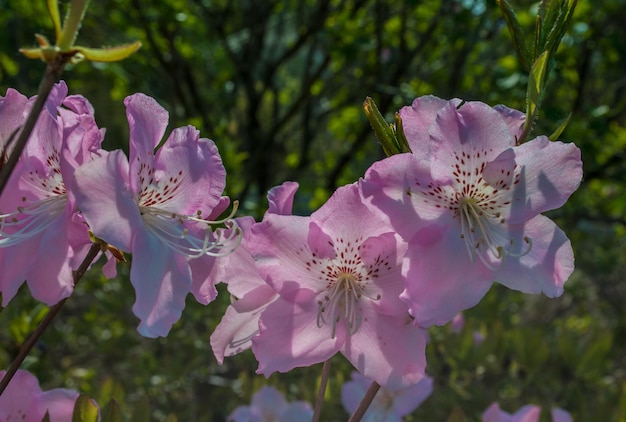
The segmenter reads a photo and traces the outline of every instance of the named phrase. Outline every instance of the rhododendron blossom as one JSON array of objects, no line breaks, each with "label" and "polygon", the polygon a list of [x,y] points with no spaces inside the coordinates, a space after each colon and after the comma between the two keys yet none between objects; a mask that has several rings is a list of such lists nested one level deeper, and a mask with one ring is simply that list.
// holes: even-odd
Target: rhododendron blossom
[{"label": "rhododendron blossom", "polygon": [[171,325],[180,318],[186,296],[190,291],[203,303],[207,303],[217,295],[210,275],[215,257],[230,253],[238,244],[241,232],[233,226],[225,238],[223,230],[212,230],[220,221],[211,220],[228,204],[227,198],[221,197],[225,184],[225,170],[215,144],[208,139],[200,138],[197,130],[190,126],[174,129],[162,146],[154,152],[164,134],[169,114],[151,98],[142,94],[135,94],[125,99],[130,130],[130,160],[119,150],[111,152],[83,166],[77,171],[73,186],[80,209],[94,234],[112,245],[133,255],[130,277],[136,293],[136,300],[133,311],[141,320],[138,330],[144,336],[153,337],[167,335]]},{"label": "rhododendron blossom", "polygon": [[[392,390],[384,388],[379,389],[370,406],[361,420],[364,422],[401,422],[404,416],[408,415],[420,406],[430,395],[433,389],[433,379],[425,375],[417,384],[398,390]],[[352,379],[342,385],[341,392],[341,400],[343,405],[347,412],[351,414],[355,412],[370,386],[372,381],[358,372],[352,372]]]},{"label": "rhododendron blossom", "polygon": [[327,360],[339,351],[362,373],[384,386],[397,388],[415,383],[424,375],[426,338],[422,330],[412,324],[405,304],[398,298],[403,289],[400,266],[406,245],[393,231],[362,204],[356,185],[347,185],[338,189],[323,207],[308,217],[267,214],[262,222],[253,227],[248,246],[257,263],[261,275],[278,293],[279,297],[264,310],[259,319],[259,334],[252,339],[253,351],[259,362],[259,372],[267,376],[275,371],[285,372],[295,367],[310,365]]},{"label": "rhododendron blossom", "polygon": [[[564,284],[574,268],[572,247],[565,234],[550,220],[539,213],[560,207],[578,186],[582,176],[581,152],[575,145],[550,141],[544,135],[517,146],[524,118],[520,112],[501,106],[493,108],[479,102],[446,101],[433,97],[421,97],[400,112],[412,153],[395,155],[375,163],[367,172],[362,187],[364,196],[381,217],[386,219],[410,244],[403,271],[408,283],[403,295],[418,323],[425,325],[446,323],[459,311],[475,305],[484,295],[494,280],[524,293],[543,293],[552,297],[562,294]],[[428,302],[420,299],[426,289],[430,293]]]},{"label": "rhododendron blossom", "polygon": [[[87,227],[78,212],[75,200],[69,186],[76,169],[101,152],[100,146],[104,133],[96,126],[91,105],[82,96],[67,96],[67,86],[62,82],[53,87],[43,110],[18,163],[0,200],[0,264],[3,270],[0,285],[4,306],[13,297],[25,279],[33,296],[46,304],[51,305],[70,295],[73,289],[72,271],[78,267],[91,243]],[[6,143],[15,129],[23,124],[35,98],[27,99],[13,90],[9,90],[4,98],[0,100],[0,134],[2,143]]]},{"label": "rhododendron blossom", "polygon": [[[227,256],[218,258],[214,277],[218,281],[227,283],[229,292],[233,299],[231,305],[227,308],[221,321],[212,334],[210,339],[212,348],[217,360],[221,364],[225,356],[232,356],[250,348],[252,344],[252,338],[258,334],[258,321],[261,314],[269,304],[278,298],[278,294],[260,275],[248,248],[249,237],[251,228],[255,221],[250,217],[243,217],[236,220],[243,233],[242,242],[235,252]],[[269,206],[267,214],[290,215],[292,211],[293,199],[299,184],[294,182],[286,182],[272,189],[268,193]]]},{"label": "rhododendron blossom", "polygon": [[313,416],[313,411],[309,403],[302,401],[297,401],[289,403],[281,393],[273,387],[265,386],[254,394],[250,406],[239,406],[228,417],[228,422],[286,422],[299,421],[306,422],[311,420]]},{"label": "rhododendron blossom", "polygon": [[[515,413],[511,414],[501,410],[498,403],[493,403],[483,414],[481,418],[482,422],[540,422],[541,407],[534,405],[526,405],[522,407]],[[552,422],[572,422],[572,416],[566,411],[559,408],[554,408],[551,410]]]},{"label": "rhododendron blossom", "polygon": [[[0,397],[0,421],[41,422],[47,412],[51,422],[64,422],[72,420],[73,411],[79,393],[73,390],[58,388],[46,391],[41,390],[38,380],[30,372],[23,370],[18,370],[7,387]],[[0,380],[5,376],[6,371],[0,371]]]}]

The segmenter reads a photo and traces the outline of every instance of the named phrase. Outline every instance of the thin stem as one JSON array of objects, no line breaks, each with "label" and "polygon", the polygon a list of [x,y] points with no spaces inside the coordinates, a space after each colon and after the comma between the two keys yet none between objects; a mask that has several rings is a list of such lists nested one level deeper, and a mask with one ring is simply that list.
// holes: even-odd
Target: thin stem
[{"label": "thin stem", "polygon": [[380,389],[380,385],[377,382],[373,381],[359,405],[358,407],[350,418],[348,422],[359,422],[362,418],[371,404],[379,389]]},{"label": "thin stem", "polygon": [[16,141],[13,149],[9,157],[0,170],[0,196],[1,196],[10,176],[18,161],[34,128],[39,116],[54,85],[60,77],[65,65],[69,61],[69,56],[58,55],[56,59],[47,64],[46,70],[38,91],[37,97],[33,106]]},{"label": "thin stem", "polygon": [[[60,310],[68,298],[65,298],[50,308],[48,313],[35,330],[22,345],[17,356],[0,382],[0,396],[2,394],[28,354],[37,342],[45,330]],[[73,275],[74,287],[78,283],[100,251],[102,246],[94,242],[83,261]]]},{"label": "thin stem", "polygon": [[330,362],[331,358],[330,358],[324,362],[322,369],[320,384],[313,416],[312,422],[318,422],[320,418],[321,414],[321,410],[324,400],[325,393],[330,371]]}]

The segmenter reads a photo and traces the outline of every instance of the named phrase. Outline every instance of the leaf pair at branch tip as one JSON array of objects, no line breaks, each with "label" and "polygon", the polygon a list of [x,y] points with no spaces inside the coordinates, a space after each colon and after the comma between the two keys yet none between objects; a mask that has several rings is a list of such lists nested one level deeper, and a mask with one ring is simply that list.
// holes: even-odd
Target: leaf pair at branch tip
[{"label": "leaf pair at branch tip", "polygon": [[[525,142],[528,138],[535,122],[542,102],[550,71],[553,65],[554,57],[573,15],[577,0],[542,0],[539,7],[534,34],[530,50],[525,42],[525,36],[513,9],[507,0],[497,0],[513,40],[514,48],[522,66],[529,71],[529,76],[526,97],[526,119],[521,136],[518,140],[518,144]],[[558,137],[569,120],[569,117],[555,132],[550,139]]]},{"label": "leaf pair at branch tip", "polygon": [[63,24],[61,24],[58,0],[47,0],[48,10],[54,25],[56,43],[52,45],[44,35],[35,34],[39,48],[23,48],[18,50],[28,58],[39,59],[49,63],[59,60],[65,63],[70,62],[75,63],[85,58],[89,60],[100,62],[112,62],[124,59],[139,49],[142,45],[139,41],[114,47],[102,48],[92,48],[73,45],[90,0],[72,0]]},{"label": "leaf pair at branch tip", "polygon": [[389,156],[402,153],[411,152],[409,145],[403,130],[402,121],[399,113],[395,113],[395,119],[393,124],[387,123],[375,103],[371,97],[367,97],[363,105],[365,113],[386,155]]}]

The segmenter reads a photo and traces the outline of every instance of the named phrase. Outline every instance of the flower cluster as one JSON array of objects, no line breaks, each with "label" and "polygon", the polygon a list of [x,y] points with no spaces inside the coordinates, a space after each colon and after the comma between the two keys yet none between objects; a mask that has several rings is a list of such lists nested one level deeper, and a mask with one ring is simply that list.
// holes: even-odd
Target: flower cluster
[{"label": "flower cluster", "polygon": [[[169,115],[154,99],[139,93],[124,100],[130,129],[130,154],[100,149],[105,132],[96,126],[91,105],[82,97],[68,95],[64,82],[55,87],[30,141],[0,200],[0,264],[4,270],[0,288],[5,306],[25,279],[34,297],[50,305],[70,295],[73,288],[72,275],[94,238],[132,255],[130,279],[137,295],[133,311],[141,321],[137,330],[146,337],[165,336],[180,317],[189,292],[204,305],[216,298],[215,282],[225,282],[234,299],[210,340],[218,362],[251,347],[259,363],[258,372],[266,375],[323,362],[341,352],[363,376],[391,392],[426,383],[429,395],[432,386],[425,377],[427,326],[449,323],[458,313],[477,304],[495,281],[520,292],[559,296],[574,266],[572,247],[564,232],[541,213],[562,206],[583,178],[580,152],[575,145],[551,141],[543,135],[519,145],[525,115],[503,106],[490,107],[483,103],[423,97],[399,111],[411,152],[394,155],[373,164],[360,181],[338,188],[325,204],[309,216],[291,215],[297,184],[289,181],[269,192],[269,209],[259,223],[248,217],[218,219],[230,203],[224,192],[226,172],[215,144],[190,126],[175,128],[163,143]],[[11,151],[11,136],[21,125],[33,101],[10,89],[0,101],[0,141],[3,152]],[[233,421],[242,413],[258,420],[254,406],[233,413]],[[113,258],[104,270],[114,274]],[[258,400],[273,392],[261,390]],[[407,413],[403,405],[394,418]]]},{"label": "flower cluster", "polygon": [[[84,97],[67,95],[67,86],[62,82],[53,89],[29,142],[1,198],[0,221],[0,260],[3,270],[0,288],[5,306],[25,279],[34,297],[50,305],[70,295],[73,289],[72,271],[78,267],[94,236],[123,251],[132,253],[131,281],[136,291],[135,313],[140,319],[139,332],[147,337],[165,336],[181,315],[186,295],[191,291],[200,303],[207,303],[215,298],[213,267],[215,259],[235,249],[241,236],[238,228],[228,221],[215,221],[229,204],[228,198],[221,196],[225,186],[225,171],[215,144],[208,139],[200,138],[197,130],[190,126],[175,129],[155,154],[168,122],[168,113],[153,99],[142,94],[131,95],[125,101],[130,129],[130,161],[122,151],[106,151],[99,148],[105,133],[96,126],[92,108]],[[3,151],[11,151],[11,134],[22,125],[34,99],[27,99],[12,89],[0,101],[0,132]],[[104,273],[114,274],[114,259]],[[225,229],[214,229],[224,222]]]},{"label": "flower cluster", "polygon": [[[267,375],[325,361],[337,353],[343,354],[361,374],[390,389],[406,388],[424,377],[426,336],[423,328],[448,323],[461,311],[477,304],[495,281],[522,292],[559,296],[573,269],[573,251],[565,234],[541,212],[560,207],[578,186],[583,175],[580,152],[576,145],[549,141],[544,135],[518,146],[525,115],[503,106],[491,107],[479,102],[447,101],[427,95],[399,111],[412,152],[395,155],[374,163],[359,182],[338,188],[328,201],[308,217],[290,215],[295,189],[293,182],[270,191],[270,208],[261,222],[244,225],[244,244],[239,254],[228,257],[241,263],[222,275],[235,299],[211,340],[218,360],[251,347],[259,363],[258,372]],[[236,268],[250,268],[249,262],[255,262],[254,269],[244,275]]]}]

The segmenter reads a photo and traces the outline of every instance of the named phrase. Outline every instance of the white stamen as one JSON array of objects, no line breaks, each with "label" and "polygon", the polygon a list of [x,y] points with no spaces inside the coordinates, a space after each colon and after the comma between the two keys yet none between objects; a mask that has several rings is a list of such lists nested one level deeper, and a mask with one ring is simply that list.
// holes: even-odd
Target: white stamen
[{"label": "white stamen", "polygon": [[[235,201],[232,213],[223,220],[213,221],[202,219],[198,213],[192,216],[173,213],[153,206],[139,206],[143,221],[147,228],[158,238],[176,252],[188,258],[198,258],[204,255],[215,257],[225,256],[233,252],[241,244],[242,230],[232,218],[237,210],[237,205]],[[190,232],[190,223],[192,231],[200,225],[206,226],[195,231],[204,235],[197,236]],[[226,227],[214,230],[211,228],[222,224]]]},{"label": "white stamen", "polygon": [[61,194],[48,197],[42,200],[27,205],[19,206],[15,212],[4,214],[0,214],[0,247],[6,247],[18,244],[38,234],[47,229],[54,220],[65,210],[67,203],[67,194]]},{"label": "white stamen", "polygon": [[489,212],[484,210],[475,199],[470,197],[461,199],[459,202],[458,214],[461,221],[461,233],[460,237],[464,240],[466,248],[473,262],[476,257],[491,270],[498,268],[492,263],[488,261],[483,251],[487,251],[496,261],[502,262],[505,256],[520,257],[529,253],[532,247],[532,243],[530,239],[525,236],[524,241],[527,245],[526,249],[519,252],[513,252],[514,240],[510,239],[510,248],[499,244],[496,235],[497,231],[502,229],[498,226],[505,223],[505,219],[501,217],[500,212]]}]

